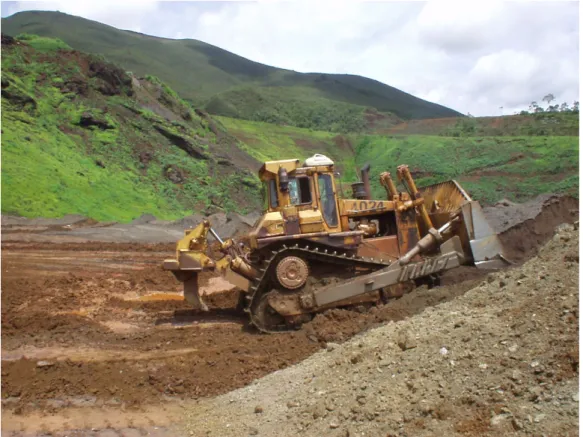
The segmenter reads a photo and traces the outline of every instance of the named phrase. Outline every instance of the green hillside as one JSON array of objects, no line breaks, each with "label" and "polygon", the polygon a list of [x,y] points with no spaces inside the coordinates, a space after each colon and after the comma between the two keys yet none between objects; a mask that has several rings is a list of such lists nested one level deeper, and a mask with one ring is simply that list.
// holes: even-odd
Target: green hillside
[{"label": "green hillside", "polygon": [[316,131],[287,126],[279,126],[261,122],[254,122],[217,116],[216,118],[227,128],[229,132],[240,141],[239,145],[244,151],[261,162],[271,160],[300,158],[304,159],[317,153],[326,155],[334,160],[336,169],[341,175],[342,180],[353,183],[356,177],[354,158],[354,135],[345,135],[322,131]]},{"label": "green hillside", "polygon": [[317,129],[346,132],[366,129],[364,109],[373,108],[388,118],[417,119],[460,116],[456,111],[418,98],[377,81],[353,75],[302,73],[277,68],[254,62],[200,41],[164,39],[118,29],[96,22],[57,12],[26,11],[2,19],[3,32],[13,36],[26,33],[59,38],[74,48],[85,52],[104,54],[106,58],[139,75],[153,74],[165,81],[186,100],[215,114],[258,121],[273,122]]},{"label": "green hillside", "polygon": [[[521,137],[480,137],[462,138],[412,135],[408,136],[362,136],[356,145],[356,163],[360,166],[370,162],[372,175],[376,180],[382,171],[389,171],[396,176],[396,167],[401,164],[408,164],[414,179],[421,186],[456,178],[474,199],[487,204],[506,198],[515,201],[524,201],[542,193],[561,192],[577,196],[579,180],[579,138],[575,136]],[[377,196],[386,197],[386,192],[378,184],[374,184],[373,193]]]},{"label": "green hillside", "polygon": [[[518,124],[510,117],[495,122],[506,129],[497,136],[480,136],[489,125],[480,125],[473,131],[457,126],[461,119],[434,135],[371,135],[359,133],[346,134],[210,115],[193,107],[159,78],[148,75],[141,77],[128,72],[96,55],[88,55],[72,49],[62,40],[32,36],[16,41],[2,35],[2,212],[32,217],[56,217],[76,213],[99,220],[129,221],[147,212],[165,220],[197,212],[230,211],[244,212],[261,209],[257,171],[262,161],[295,158],[303,159],[316,153],[326,154],[334,160],[345,185],[356,180],[356,168],[367,162],[372,164],[374,195],[384,199],[385,193],[376,182],[381,171],[395,171],[398,164],[408,164],[419,184],[423,185],[454,178],[460,181],[475,199],[487,204],[505,197],[520,201],[545,192],[564,192],[578,195],[578,136],[558,134],[575,132],[573,114],[538,115]],[[365,112],[369,126],[384,119],[376,111]],[[531,135],[515,136],[525,127]],[[424,124],[436,127],[431,119]]]},{"label": "green hillside", "polygon": [[[224,117],[217,117],[230,133],[241,141],[243,149],[259,161],[309,156],[315,153],[322,153],[334,159],[347,195],[350,191],[349,183],[357,181],[356,169],[371,162],[373,192],[376,198],[386,198],[385,190],[377,183],[380,172],[389,171],[396,176],[396,166],[407,163],[419,185],[426,185],[451,179],[457,179],[475,199],[486,204],[494,203],[504,197],[517,201],[523,201],[542,193],[557,192],[578,196],[578,136],[495,136],[454,137],[419,135],[345,135],[231,119]],[[563,113],[564,123],[555,125],[556,130],[568,130],[573,120]]]},{"label": "green hillside", "polygon": [[2,36],[2,212],[32,217],[55,217],[76,213],[100,220],[128,221],[144,213],[170,219],[205,210],[252,210],[260,205],[259,186],[255,176],[259,163],[238,146],[238,141],[203,112],[196,112],[171,89],[154,77],[137,78],[96,56],[69,50],[63,41],[45,38],[31,38],[21,42]]},{"label": "green hillside", "polygon": [[579,136],[579,114],[578,109],[559,112],[553,111],[504,116],[449,118],[407,121],[383,128],[379,126],[375,127],[375,132],[380,134],[399,135],[434,135],[458,137],[491,136]]}]

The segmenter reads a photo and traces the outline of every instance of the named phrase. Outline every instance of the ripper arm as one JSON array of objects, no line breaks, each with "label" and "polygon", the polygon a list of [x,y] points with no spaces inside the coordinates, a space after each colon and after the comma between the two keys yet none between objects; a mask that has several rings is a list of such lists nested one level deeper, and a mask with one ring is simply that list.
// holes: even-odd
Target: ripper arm
[{"label": "ripper arm", "polygon": [[[176,259],[166,259],[163,264],[163,269],[172,272],[178,280],[184,284],[184,297],[191,305],[208,312],[208,308],[201,298],[198,287],[198,273],[204,271],[211,271],[218,272],[234,285],[245,290],[248,286],[248,279],[253,278],[256,272],[244,259],[245,255],[243,248],[232,239],[222,240],[212,227],[207,219],[194,228],[185,231],[185,236],[177,242]],[[208,236],[209,232],[219,245],[218,250],[225,255],[217,261],[210,256],[211,248],[208,243]]]}]

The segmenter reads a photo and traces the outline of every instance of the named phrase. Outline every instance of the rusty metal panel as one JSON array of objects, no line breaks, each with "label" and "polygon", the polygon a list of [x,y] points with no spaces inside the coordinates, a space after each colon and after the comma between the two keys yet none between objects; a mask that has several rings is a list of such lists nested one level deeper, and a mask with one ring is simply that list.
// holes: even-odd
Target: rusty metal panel
[{"label": "rusty metal panel", "polygon": [[285,233],[288,235],[298,234],[301,232],[300,229],[300,224],[299,219],[296,215],[295,217],[290,217],[285,220]]},{"label": "rusty metal panel", "polygon": [[420,192],[425,201],[425,206],[429,212],[432,210],[436,201],[442,211],[451,212],[455,212],[464,204],[472,200],[471,198],[455,180],[451,180],[419,188],[419,192]]},{"label": "rusty metal panel", "polygon": [[[349,221],[347,216],[346,215],[342,215],[342,212],[341,214],[340,220],[341,226],[341,230],[344,231],[348,231],[349,229]],[[338,202],[341,204],[342,204],[342,202]]]},{"label": "rusty metal panel", "polygon": [[[447,223],[451,220],[451,214],[447,212],[436,212],[428,214],[435,229],[438,229]],[[428,234],[429,230],[420,218],[418,218],[418,226],[421,235]]]},{"label": "rusty metal panel", "polygon": [[389,236],[383,237],[365,239],[359,248],[357,253],[359,256],[377,258],[375,259],[393,260],[398,259],[400,255],[399,248],[399,244],[397,236]]},{"label": "rusty metal panel", "polygon": [[287,206],[282,209],[282,215],[284,220],[284,224],[285,234],[287,235],[300,234],[300,223],[296,206]]},{"label": "rusty metal panel", "polygon": [[418,229],[415,227],[409,227],[407,231],[408,235],[407,236],[408,246],[408,250],[410,250],[414,248],[416,244],[416,239],[417,241],[419,240],[419,236]]},{"label": "rusty metal panel", "polygon": [[419,231],[417,226],[416,213],[414,209],[410,209],[396,214],[397,228],[397,234],[399,241],[399,245],[400,253],[404,254],[413,249],[419,240]]},{"label": "rusty metal panel", "polygon": [[351,231],[349,232],[342,232],[329,234],[326,232],[319,232],[307,234],[299,234],[279,236],[272,237],[258,238],[257,241],[258,248],[262,248],[274,242],[277,242],[290,240],[294,241],[299,240],[308,240],[339,248],[345,247],[353,249],[360,244],[362,237],[362,231]]}]

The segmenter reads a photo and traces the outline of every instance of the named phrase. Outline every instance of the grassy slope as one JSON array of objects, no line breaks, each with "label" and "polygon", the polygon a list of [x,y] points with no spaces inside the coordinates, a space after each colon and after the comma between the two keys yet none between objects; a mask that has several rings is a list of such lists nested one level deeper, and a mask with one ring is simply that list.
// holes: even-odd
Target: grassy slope
[{"label": "grassy slope", "polygon": [[[540,193],[557,192],[565,192],[577,196],[579,179],[578,174],[578,137],[572,136],[528,137],[504,137],[460,138],[414,135],[416,136],[362,136],[356,145],[356,162],[360,165],[370,161],[372,174],[375,180],[382,171],[390,171],[394,176],[398,164],[408,164],[417,182],[420,186],[451,179],[457,179],[473,198],[485,203],[495,202],[505,197],[515,201],[523,201]],[[383,189],[375,184],[374,193],[377,197],[386,195]]]},{"label": "grassy slope", "polygon": [[[238,170],[225,156],[230,155],[232,137],[212,133],[208,121],[197,116],[166,87],[162,87],[156,80],[142,81],[137,92],[123,72],[97,58],[68,50],[56,52],[64,43],[42,39],[29,41],[31,45],[2,45],[2,212],[34,217],[57,217],[75,212],[99,220],[128,221],[144,213],[151,213],[160,218],[175,218],[205,209],[213,203],[227,210],[247,211],[260,204],[257,180],[249,171]],[[176,140],[186,139],[198,157],[191,156],[158,131],[163,130]],[[122,83],[114,95],[106,95],[99,91],[115,82],[117,77]],[[106,126],[81,126],[81,119],[88,116]],[[239,161],[255,162],[252,158],[238,151]],[[101,77],[92,73],[92,69],[106,73]],[[168,115],[172,122],[151,111]],[[109,84],[102,77],[112,80]]]},{"label": "grassy slope", "polygon": [[279,126],[267,123],[249,121],[224,117],[214,117],[219,121],[240,141],[239,146],[247,153],[255,158],[260,162],[283,159],[299,159],[303,162],[307,158],[317,153],[324,154],[334,160],[337,169],[345,180],[351,180],[355,179],[354,162],[354,150],[351,139],[347,136],[323,131],[316,131],[288,126]]},{"label": "grassy slope", "polygon": [[[395,171],[397,164],[408,163],[420,185],[456,178],[478,200],[489,203],[505,197],[520,201],[542,192],[568,192],[576,195],[578,184],[578,136],[519,137],[476,137],[347,135],[220,117],[200,117],[171,89],[155,78],[140,81],[132,96],[122,93],[108,97],[96,91],[103,83],[99,77],[91,77],[87,67],[92,59],[98,66],[107,65],[102,60],[72,51],[55,52],[65,43],[43,38],[28,42],[36,48],[3,46],[2,139],[2,211],[34,217],[55,217],[70,213],[79,213],[101,220],[130,220],[144,213],[151,213],[161,218],[173,218],[202,211],[213,203],[227,210],[245,211],[257,208],[260,204],[256,176],[237,167],[255,172],[263,160],[295,158],[303,159],[316,153],[324,153],[335,160],[345,182],[355,181],[355,167],[371,161],[375,197],[384,198],[385,193],[376,182],[379,172],[386,170]],[[546,118],[530,118],[528,128],[542,134],[550,125],[553,133],[572,132],[574,119],[562,113],[551,122]],[[194,159],[158,132],[156,126],[188,140],[205,158]],[[107,123],[108,129],[78,126],[81,116],[88,113]],[[87,95],[66,89],[76,80],[88,87]],[[513,123],[497,134],[519,133],[525,124]],[[179,184],[168,177],[177,170],[184,178]]]},{"label": "grassy slope", "polygon": [[[425,185],[455,178],[468,190],[475,199],[485,203],[493,203],[504,197],[518,201],[523,201],[544,192],[564,192],[577,195],[578,188],[578,136],[521,136],[473,137],[463,138],[423,135],[395,136],[365,135],[338,135],[325,132],[217,117],[228,130],[242,142],[241,147],[259,161],[295,158],[303,159],[315,153],[322,153],[334,159],[345,183],[355,182],[357,169],[367,162],[371,162],[374,194],[378,198],[384,198],[386,194],[377,182],[379,173],[387,170],[395,174],[397,165],[408,164],[419,184]],[[565,118],[563,123],[554,127],[559,130],[569,130],[572,119]]]},{"label": "grassy slope", "polygon": [[395,124],[389,127],[375,129],[376,133],[406,135],[435,135],[459,137],[482,136],[579,136],[579,114],[570,112],[544,112],[525,115],[482,117],[446,118],[426,120],[413,120]]},{"label": "grassy slope", "polygon": [[[186,99],[199,106],[207,103],[210,113],[259,121],[274,121],[274,117],[286,123],[300,126],[308,120],[310,127],[332,130],[354,131],[355,113],[362,114],[364,107],[376,108],[380,112],[393,113],[404,119],[460,116],[457,112],[445,107],[428,102],[377,81],[358,76],[312,73],[304,74],[256,63],[200,41],[163,39],[121,30],[92,21],[56,12],[22,12],[2,20],[3,31],[14,36],[23,32],[60,38],[77,49],[92,53],[102,53],[109,59],[138,74],[153,74],[161,78]],[[262,111],[258,111],[253,103],[258,97],[262,102]],[[310,113],[323,117],[322,123],[317,125]],[[337,124],[347,117],[349,124],[338,129]],[[328,112],[321,109],[328,104]]]},{"label": "grassy slope", "polygon": [[[333,101],[327,99],[308,87],[255,87],[245,86],[224,92],[213,97],[204,107],[211,113],[228,116],[232,118],[245,119],[262,122],[333,132],[361,132],[369,129],[365,112],[367,108],[343,102]],[[384,119],[388,119],[390,115],[383,113],[379,115]]]}]

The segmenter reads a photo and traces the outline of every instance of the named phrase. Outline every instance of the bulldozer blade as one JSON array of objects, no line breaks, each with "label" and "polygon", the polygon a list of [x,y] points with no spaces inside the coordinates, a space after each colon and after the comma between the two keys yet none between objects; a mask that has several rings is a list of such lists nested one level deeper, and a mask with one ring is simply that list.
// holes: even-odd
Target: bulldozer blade
[{"label": "bulldozer blade", "polygon": [[209,310],[207,306],[203,301],[199,293],[198,278],[198,272],[190,272],[187,278],[183,281],[184,287],[184,297],[186,301],[196,309],[203,311],[208,312]]},{"label": "bulldozer blade", "polygon": [[419,190],[424,200],[427,211],[431,213],[434,207],[434,201],[439,205],[439,210],[443,212],[453,212],[458,211],[461,206],[467,202],[473,201],[470,197],[456,180],[450,180],[443,182],[419,188]]},{"label": "bulldozer blade", "polygon": [[464,221],[467,231],[474,264],[478,269],[498,269],[506,267],[512,264],[507,258],[504,253],[504,248],[498,236],[486,220],[483,210],[477,201],[470,201],[461,206]]}]

